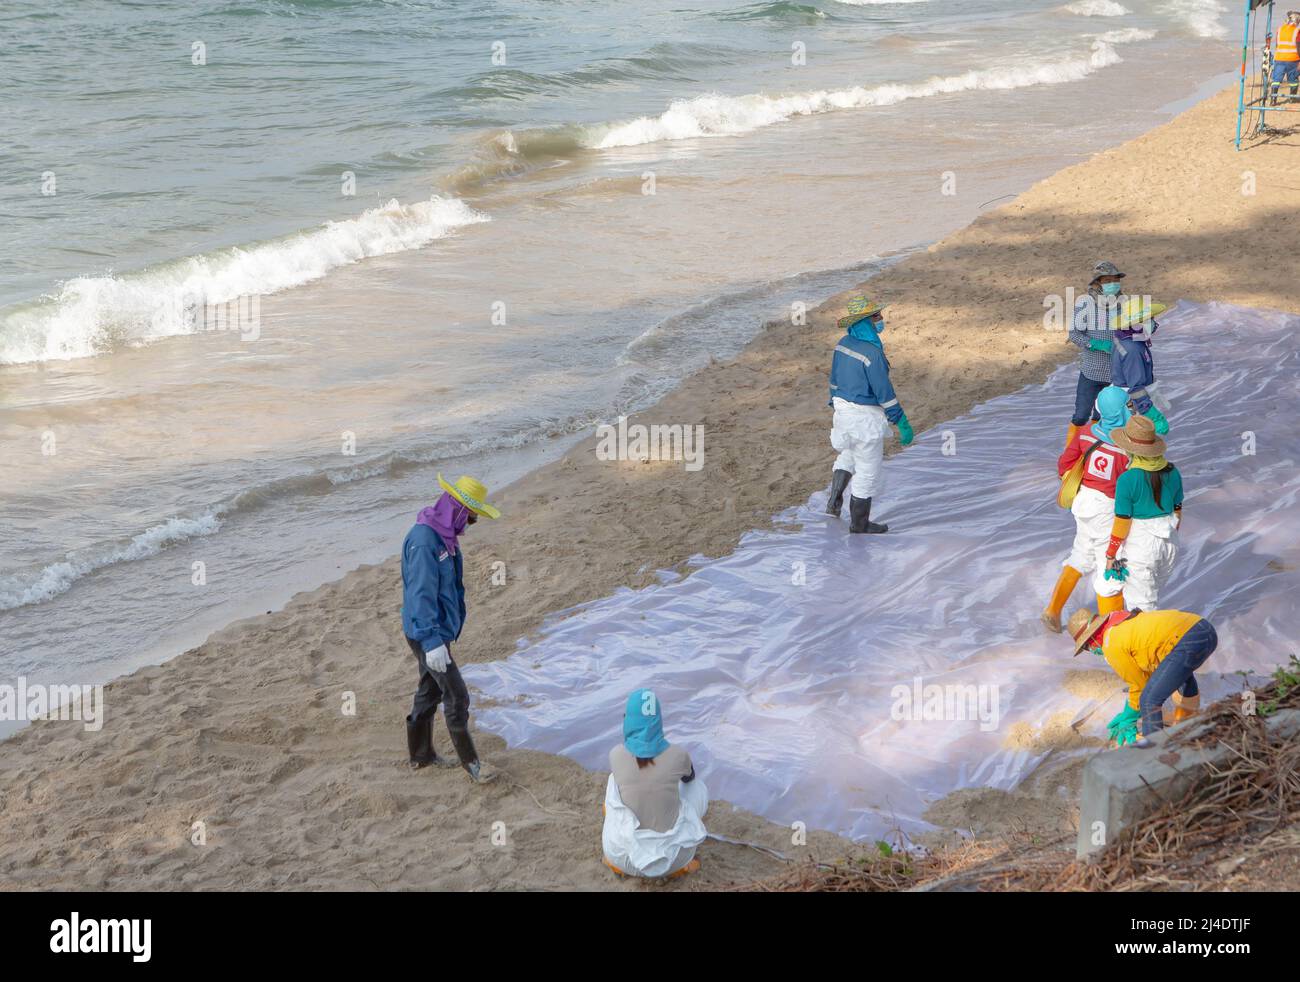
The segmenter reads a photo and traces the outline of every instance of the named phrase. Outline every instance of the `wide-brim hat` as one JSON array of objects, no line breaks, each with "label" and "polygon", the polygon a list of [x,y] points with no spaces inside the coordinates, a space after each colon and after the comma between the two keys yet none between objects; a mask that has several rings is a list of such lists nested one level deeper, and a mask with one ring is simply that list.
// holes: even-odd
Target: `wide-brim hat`
[{"label": "wide-brim hat", "polygon": [[1106,615],[1094,614],[1089,608],[1080,608],[1075,610],[1069,619],[1067,628],[1075,643],[1074,656],[1078,654],[1086,646],[1088,642],[1105,623]]},{"label": "wide-brim hat", "polygon": [[888,305],[877,302],[865,295],[851,297],[847,302],[844,315],[837,320],[838,329],[845,330],[866,317],[872,316],[883,311]]},{"label": "wide-brim hat", "polygon": [[1168,309],[1168,305],[1140,297],[1131,297],[1121,307],[1114,325],[1115,330],[1128,330],[1135,326],[1151,320]]},{"label": "wide-brim hat", "polygon": [[1159,457],[1165,454],[1167,447],[1166,441],[1156,433],[1154,421],[1145,416],[1134,414],[1122,429],[1111,429],[1111,442],[1128,453],[1136,456],[1149,457]]},{"label": "wide-brim hat", "polygon": [[448,483],[440,473],[436,479],[443,490],[477,514],[493,519],[499,518],[501,514],[499,510],[485,501],[488,491],[487,487],[479,481],[464,474],[453,484]]},{"label": "wide-brim hat", "polygon": [[1127,276],[1116,265],[1108,261],[1101,261],[1095,265],[1092,278],[1090,284],[1095,283],[1097,279],[1106,276],[1116,277],[1121,279]]}]

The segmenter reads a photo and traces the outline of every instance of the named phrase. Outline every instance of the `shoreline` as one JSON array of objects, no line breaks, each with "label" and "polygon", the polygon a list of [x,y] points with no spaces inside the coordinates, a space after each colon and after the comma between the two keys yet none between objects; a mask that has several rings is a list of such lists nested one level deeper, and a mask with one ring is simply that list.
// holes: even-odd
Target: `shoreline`
[{"label": "shoreline", "polygon": [[[411,675],[397,620],[396,561],[388,560],[294,597],[279,611],[230,624],[182,655],[111,682],[105,689],[109,725],[100,734],[83,734],[75,724],[37,723],[8,738],[0,770],[0,816],[23,831],[0,849],[0,875],[8,886],[203,887],[639,888],[614,882],[599,865],[598,773],[479,734],[484,753],[506,773],[496,789],[472,789],[460,773],[407,775],[399,731]],[[1073,354],[1062,334],[1042,329],[1042,299],[1075,284],[1097,258],[1115,258],[1149,294],[1300,312],[1285,273],[1267,264],[1286,247],[1258,227],[1294,211],[1300,194],[1286,187],[1289,155],[1277,145],[1235,155],[1228,138],[1229,89],[1137,138],[1055,174],[937,243],[871,278],[870,290],[894,302],[886,340],[897,390],[918,433],[991,397],[1041,380]],[[701,369],[632,422],[704,425],[706,465],[696,473],[672,465],[597,462],[594,434],[493,497],[506,517],[467,536],[466,584],[472,612],[456,658],[468,664],[503,657],[550,617],[619,588],[644,586],[698,554],[724,556],[750,528],[767,528],[773,516],[826,484],[832,458],[823,382],[837,306],[858,284],[810,309],[807,326],[769,321],[736,357]],[[706,889],[768,873],[777,863],[754,850],[709,843],[703,872],[682,882],[682,889]],[[710,828],[795,855],[785,829],[719,803],[709,813]],[[481,825],[497,814],[519,831],[521,845],[494,851]],[[810,832],[809,845],[823,858],[850,847],[839,836]],[[33,857],[63,855],[57,881],[30,873]],[[203,821],[216,847],[195,859],[188,828]],[[410,835],[418,835],[425,873],[411,881]],[[1239,174],[1255,169],[1259,194],[1241,195]],[[357,716],[345,717],[337,706],[346,692],[356,693]],[[96,802],[97,781],[114,797],[110,808]],[[495,562],[505,563],[506,585],[491,583]],[[885,500],[882,518],[905,511],[903,504]],[[57,797],[62,806],[56,822],[42,807]],[[1073,397],[1062,392],[1062,431]]]}]

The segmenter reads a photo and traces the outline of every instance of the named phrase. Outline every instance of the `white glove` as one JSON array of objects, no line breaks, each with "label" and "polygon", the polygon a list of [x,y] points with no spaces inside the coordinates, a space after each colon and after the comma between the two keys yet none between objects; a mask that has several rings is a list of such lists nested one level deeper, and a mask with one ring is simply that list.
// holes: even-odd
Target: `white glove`
[{"label": "white glove", "polygon": [[1146,386],[1148,396],[1152,401],[1162,414],[1167,414],[1172,410],[1172,405],[1170,401],[1162,392],[1157,392],[1156,383],[1153,382]]},{"label": "white glove", "polygon": [[425,659],[427,667],[434,672],[442,673],[446,672],[450,664],[450,654],[445,644],[440,644],[437,648],[425,652]]}]

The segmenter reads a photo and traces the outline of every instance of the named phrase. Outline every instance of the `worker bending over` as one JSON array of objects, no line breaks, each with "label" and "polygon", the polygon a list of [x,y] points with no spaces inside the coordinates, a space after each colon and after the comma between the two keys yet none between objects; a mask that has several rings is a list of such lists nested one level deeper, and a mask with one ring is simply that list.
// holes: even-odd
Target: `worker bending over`
[{"label": "worker bending over", "polygon": [[1068,626],[1075,643],[1075,655],[1085,648],[1102,657],[1130,688],[1124,710],[1109,722],[1110,737],[1121,747],[1136,742],[1139,724],[1144,738],[1164,728],[1163,703],[1172,697],[1175,707],[1172,721],[1179,722],[1199,710],[1199,689],[1195,674],[1217,647],[1217,635],[1212,624],[1197,614],[1174,610],[1156,611],[1121,611],[1106,615],[1095,615],[1088,608],[1073,612]]}]

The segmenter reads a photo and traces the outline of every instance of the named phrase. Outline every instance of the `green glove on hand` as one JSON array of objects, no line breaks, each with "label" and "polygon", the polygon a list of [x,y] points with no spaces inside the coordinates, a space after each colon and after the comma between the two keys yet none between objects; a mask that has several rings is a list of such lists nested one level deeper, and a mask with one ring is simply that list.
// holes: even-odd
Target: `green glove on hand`
[{"label": "green glove on hand", "polygon": [[1104,581],[1113,579],[1122,583],[1126,580],[1128,573],[1126,561],[1122,559],[1112,558],[1108,558],[1106,567],[1103,577]]},{"label": "green glove on hand", "polygon": [[1166,417],[1153,403],[1143,415],[1152,420],[1155,427],[1155,432],[1159,435],[1164,435],[1168,433],[1169,429],[1169,424]]},{"label": "green glove on hand", "polygon": [[1104,338],[1095,338],[1089,340],[1088,350],[1093,351],[1107,352],[1108,353],[1112,351],[1113,344],[1112,340]]},{"label": "green glove on hand", "polygon": [[1137,723],[1141,717],[1140,711],[1132,708],[1126,701],[1125,708],[1106,725],[1112,739],[1116,738],[1117,732]]},{"label": "green glove on hand", "polygon": [[901,445],[905,447],[911,444],[914,438],[914,431],[904,412],[900,417],[896,424],[898,428],[899,437]]},{"label": "green glove on hand", "polygon": [[1137,742],[1138,738],[1138,721],[1133,721],[1116,731],[1113,735],[1117,747],[1123,747]]}]

